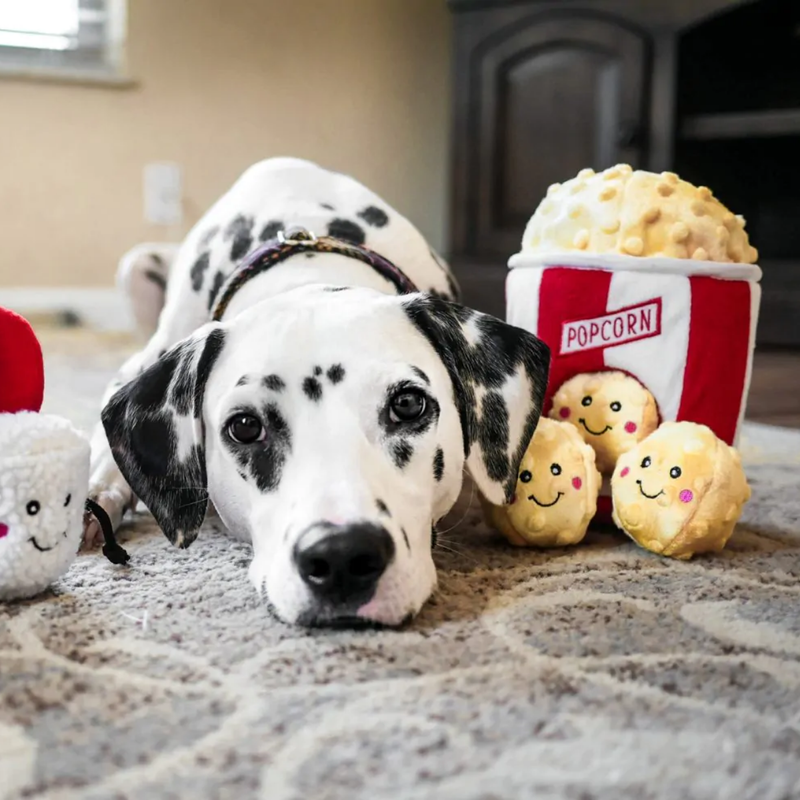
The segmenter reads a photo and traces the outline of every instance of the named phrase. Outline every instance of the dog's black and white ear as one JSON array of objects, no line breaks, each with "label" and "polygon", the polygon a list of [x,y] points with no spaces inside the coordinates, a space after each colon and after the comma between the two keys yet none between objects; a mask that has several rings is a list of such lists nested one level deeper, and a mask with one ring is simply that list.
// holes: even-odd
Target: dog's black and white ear
[{"label": "dog's black and white ear", "polygon": [[185,548],[193,542],[206,515],[208,502],[205,442],[202,414],[205,387],[212,369],[224,346],[225,332],[219,324],[209,324],[161,356],[158,361],[115,393],[103,409],[101,418],[116,463],[135,494],[149,509],[172,544]]},{"label": "dog's black and white ear", "polygon": [[414,325],[436,350],[451,378],[455,401],[461,420],[467,469],[481,492],[490,502],[499,505],[511,502],[521,461],[539,420],[549,372],[550,352],[548,346],[534,335],[493,317],[432,296],[412,295],[404,304],[405,311]]}]

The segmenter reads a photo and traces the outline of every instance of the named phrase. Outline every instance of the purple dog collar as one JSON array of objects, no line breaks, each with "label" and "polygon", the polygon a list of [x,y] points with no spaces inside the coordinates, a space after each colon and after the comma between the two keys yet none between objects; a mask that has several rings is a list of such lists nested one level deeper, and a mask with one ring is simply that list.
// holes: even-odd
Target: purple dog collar
[{"label": "purple dog collar", "polygon": [[417,292],[417,288],[404,272],[392,263],[369,248],[348,243],[332,237],[318,237],[304,229],[292,229],[288,235],[279,231],[277,238],[269,241],[246,257],[224,283],[214,304],[211,315],[212,321],[220,321],[233,297],[248,281],[293,256],[302,253],[334,253],[358,260],[370,266],[383,277],[394,285],[399,295]]}]

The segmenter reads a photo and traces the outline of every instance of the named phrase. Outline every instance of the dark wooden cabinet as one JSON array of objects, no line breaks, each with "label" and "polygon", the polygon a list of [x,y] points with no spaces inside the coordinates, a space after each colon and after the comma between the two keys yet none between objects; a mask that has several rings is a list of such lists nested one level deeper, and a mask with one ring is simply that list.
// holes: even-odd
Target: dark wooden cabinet
[{"label": "dark wooden cabinet", "polygon": [[480,99],[480,111],[473,141],[467,143],[476,156],[466,177],[466,193],[474,198],[474,220],[459,227],[459,249],[490,255],[510,254],[518,247],[522,228],[550,184],[560,181],[590,163],[601,169],[623,161],[641,165],[644,142],[644,101],[648,70],[648,44],[644,35],[614,19],[587,12],[556,12],[520,20],[520,24],[502,29],[484,43],[474,62],[476,88]]},{"label": "dark wooden cabinet", "polygon": [[566,180],[588,165],[599,170],[620,162],[655,171],[672,169],[694,183],[708,185],[737,213],[745,213],[751,238],[761,252],[765,273],[760,342],[800,345],[800,227],[790,222],[800,211],[800,2],[787,0],[448,0],[454,20],[454,110],[450,256],[469,304],[502,316],[507,258],[518,249],[525,225],[551,183]]}]

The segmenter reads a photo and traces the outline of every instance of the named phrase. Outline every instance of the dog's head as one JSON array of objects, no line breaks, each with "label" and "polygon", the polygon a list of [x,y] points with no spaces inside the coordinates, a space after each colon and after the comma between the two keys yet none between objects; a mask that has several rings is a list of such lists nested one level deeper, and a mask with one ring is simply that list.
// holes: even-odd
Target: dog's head
[{"label": "dog's head", "polygon": [[115,394],[101,415],[109,441],[122,473],[173,543],[186,548],[195,538],[211,500],[228,528],[253,542],[252,580],[284,620],[304,624],[332,624],[357,620],[395,625],[417,612],[434,589],[436,577],[431,554],[433,525],[450,510],[459,494],[465,466],[489,502],[504,504],[514,491],[518,467],[537,422],[548,372],[549,351],[536,337],[496,319],[427,295],[388,296],[371,290],[316,287],[293,290],[258,304],[226,324],[209,324],[162,356],[157,363]]}]

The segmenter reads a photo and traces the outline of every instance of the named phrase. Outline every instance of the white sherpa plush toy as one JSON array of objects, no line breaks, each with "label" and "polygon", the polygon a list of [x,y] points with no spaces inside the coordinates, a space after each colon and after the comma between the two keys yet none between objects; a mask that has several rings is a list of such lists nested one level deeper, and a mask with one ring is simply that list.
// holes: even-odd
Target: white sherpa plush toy
[{"label": "white sherpa plush toy", "polygon": [[31,597],[41,592],[67,571],[78,551],[82,537],[84,514],[94,515],[103,530],[106,541],[103,552],[113,564],[127,563],[128,555],[116,542],[107,515],[96,503],[86,499],[89,475],[90,446],[88,440],[64,418],[39,414],[44,392],[44,369],[41,348],[29,322],[7,309],[0,308],[0,600]]},{"label": "white sherpa plush toy", "polygon": [[84,502],[88,483],[90,447],[88,441],[63,418],[31,412],[0,414],[0,600],[31,597],[41,592],[67,571],[79,550],[83,529]]}]

